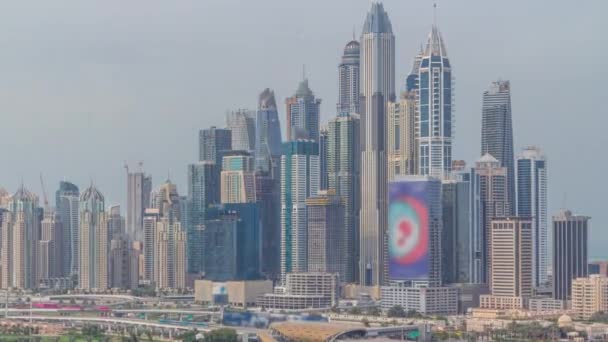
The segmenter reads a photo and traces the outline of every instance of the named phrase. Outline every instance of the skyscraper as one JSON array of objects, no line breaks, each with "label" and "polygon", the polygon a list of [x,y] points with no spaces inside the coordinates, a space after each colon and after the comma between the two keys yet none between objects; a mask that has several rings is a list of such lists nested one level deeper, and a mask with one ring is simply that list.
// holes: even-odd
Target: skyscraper
[{"label": "skyscraper", "polygon": [[278,180],[279,175],[281,148],[282,141],[280,124],[274,92],[267,88],[260,94],[259,99],[256,124],[256,141],[255,146],[256,150],[255,154],[256,162],[255,160],[256,170],[267,172]]},{"label": "skyscraper", "polygon": [[308,242],[308,272],[316,272],[335,273],[339,274],[339,279],[343,282],[346,280],[348,267],[347,260],[348,251],[346,249],[347,240],[346,227],[344,223],[345,216],[343,199],[335,194],[333,190],[327,191],[320,191],[318,195],[314,195],[306,199]]},{"label": "skyscraper", "polygon": [[456,283],[474,283],[475,265],[475,240],[474,236],[476,232],[477,216],[479,212],[479,201],[473,197],[474,188],[470,173],[461,171],[452,174],[452,178],[442,182],[442,218],[443,222],[442,237],[442,280],[443,284]]},{"label": "skyscraper", "polygon": [[360,269],[359,273],[361,285],[381,285],[385,279],[385,274],[387,214],[387,176],[386,133],[387,103],[395,98],[395,41],[390,20],[382,4],[373,1],[371,9],[366,18],[361,37],[361,85],[362,92],[361,101],[361,191],[367,195],[362,196],[360,220]]},{"label": "skyscraper", "polygon": [[307,253],[308,249],[306,199],[316,194],[319,189],[319,166],[318,143],[310,140],[297,140],[283,143],[283,154],[281,158],[281,274],[283,281],[286,273],[297,272],[305,272],[307,268]]},{"label": "skyscraper", "polygon": [[188,220],[186,228],[187,232],[188,250],[188,273],[198,273],[203,272],[204,267],[203,262],[203,240],[202,242],[203,231],[208,209],[211,205],[220,203],[220,188],[219,179],[215,179],[217,172],[217,165],[211,161],[205,161],[188,165]]},{"label": "skyscraper", "polygon": [[108,242],[108,223],[105,208],[104,196],[92,185],[82,193],[80,200],[80,266],[78,287],[82,289],[93,290],[104,290],[109,288],[109,277],[108,268],[109,262],[108,255],[109,249]]},{"label": "skyscraper", "polygon": [[157,289],[182,289],[186,287],[186,264],[187,262],[186,249],[187,240],[186,233],[181,227],[181,222],[174,220],[173,221],[167,216],[163,216],[156,224],[154,256],[154,282]]},{"label": "skyscraper", "polygon": [[360,91],[360,44],[357,40],[352,40],[345,46],[343,55],[338,69],[339,93],[337,108],[337,113],[359,113],[360,111],[359,103]]},{"label": "skyscraper", "polygon": [[345,238],[346,262],[348,266],[345,277],[341,280],[352,283],[358,279],[359,261],[359,219],[361,198],[360,175],[361,166],[360,151],[360,120],[358,114],[348,113],[342,113],[328,123],[327,158],[328,182],[328,189],[344,200],[344,220],[346,237]]},{"label": "skyscraper", "polygon": [[451,171],[452,155],[452,123],[453,115],[452,106],[453,100],[452,77],[452,70],[443,39],[437,26],[433,25],[427,44],[420,61],[417,92],[419,97],[418,104],[418,121],[416,126],[419,152],[419,174],[429,175],[443,179],[447,177]]},{"label": "skyscraper", "polygon": [[219,128],[212,126],[211,128],[205,129],[199,131],[199,161],[211,161],[216,163],[216,165],[221,165],[221,160],[223,155],[223,151],[228,151],[232,149],[232,134],[230,130]]},{"label": "skyscraper", "polygon": [[481,145],[481,151],[482,155],[489,153],[499,161],[501,166],[507,168],[508,178],[508,195],[511,212],[515,212],[515,205],[516,201],[515,192],[515,182],[513,140],[510,85],[510,81],[497,81],[492,83],[489,89],[483,93]]},{"label": "skyscraper", "polygon": [[490,284],[491,280],[490,276],[491,268],[491,223],[492,219],[507,217],[510,212],[510,205],[508,195],[508,173],[506,168],[500,166],[500,162],[495,158],[489,154],[485,154],[476,162],[475,171],[476,176],[475,181],[475,185],[479,192],[481,213],[480,218],[481,254],[481,269],[482,273],[480,279],[481,282]]},{"label": "skyscraper", "polygon": [[481,304],[482,308],[505,310],[523,308],[526,298],[531,297],[533,288],[532,277],[532,233],[531,222],[529,218],[508,217],[491,221],[491,247],[492,260],[491,275],[491,296],[481,296]]},{"label": "skyscraper", "polygon": [[586,216],[574,215],[570,210],[562,210],[553,217],[553,295],[555,299],[566,300],[570,298],[573,279],[588,276],[588,240],[589,236],[588,227],[588,222],[590,218]]},{"label": "skyscraper", "polygon": [[416,104],[416,97],[414,92],[404,92],[401,96],[399,102],[389,102],[388,106],[387,137],[388,171],[388,180],[394,180],[397,175],[413,175],[418,172],[417,165],[417,156],[418,150],[415,132]]},{"label": "skyscraper", "polygon": [[535,147],[528,147],[517,157],[516,166],[517,172],[516,176],[517,184],[516,190],[517,196],[517,205],[516,212],[518,216],[532,217],[533,262],[533,285],[537,287],[544,285],[548,282],[548,270],[549,260],[548,243],[547,210],[547,176],[546,161],[540,149]]},{"label": "skyscraper", "polygon": [[62,244],[63,240],[62,235],[62,224],[59,216],[55,211],[49,210],[45,210],[44,214],[44,218],[41,223],[41,229],[38,253],[38,259],[39,259],[37,267],[39,280],[62,276],[62,256],[63,258]]},{"label": "skyscraper", "polygon": [[252,203],[256,201],[255,186],[254,159],[248,152],[242,151],[233,151],[223,157],[221,176],[221,197],[221,203]]},{"label": "skyscraper", "polygon": [[231,132],[232,141],[231,145],[232,149],[252,152],[255,148],[255,127],[256,123],[255,116],[255,110],[239,109],[237,110],[228,112],[226,116],[226,123],[227,127]]},{"label": "skyscraper", "polygon": [[261,275],[261,262],[262,252],[261,229],[262,231],[260,212],[258,203],[232,203],[223,205],[223,209],[230,213],[236,214],[236,241],[235,245],[236,259],[236,280],[251,280],[260,279]]},{"label": "skyscraper", "polygon": [[305,78],[301,81],[295,94],[291,97],[286,99],[286,117],[287,141],[302,139],[309,139],[319,143],[320,107],[321,100],[316,98],[309,86],[308,79]]},{"label": "skyscraper", "polygon": [[134,289],[138,287],[139,281],[139,274],[138,270],[139,266],[139,253],[134,249],[132,244],[124,234],[122,235],[115,235],[110,244],[109,264],[110,266],[110,284],[112,288],[129,289]]},{"label": "skyscraper", "polygon": [[320,132],[319,139],[319,151],[320,173],[320,190],[327,190],[328,186],[328,170],[327,166],[328,160],[328,133],[327,128],[322,128]]},{"label": "skyscraper", "polygon": [[150,194],[152,190],[152,180],[150,175],[147,175],[140,170],[136,172],[129,172],[128,167],[127,168],[127,207],[126,220],[127,228],[126,232],[129,237],[134,240],[142,240],[143,219],[143,215],[146,208],[150,206]]},{"label": "skyscraper", "polygon": [[62,248],[63,253],[62,260],[62,275],[67,276],[78,273],[79,268],[78,264],[79,256],[78,247],[79,249],[79,201],[80,195],[78,187],[71,183],[64,181],[60,181],[59,188],[56,192],[56,210],[62,223],[62,235],[63,239]]},{"label": "skyscraper", "polygon": [[149,208],[145,210],[143,222],[144,231],[143,248],[143,256],[144,262],[142,278],[149,284],[155,281],[155,252],[157,235],[156,232],[156,227],[157,223],[160,219],[160,213],[158,209],[154,208]]},{"label": "skyscraper", "polygon": [[255,176],[256,186],[256,201],[259,207],[260,211],[262,250],[262,255],[261,272],[268,278],[274,280],[278,279],[280,274],[280,245],[281,223],[280,219],[281,215],[280,210],[276,210],[281,207],[280,200],[280,183],[267,172],[257,171]]},{"label": "skyscraper", "polygon": [[2,275],[1,287],[5,289],[11,287],[21,289],[31,289],[38,286],[38,247],[42,211],[38,206],[38,197],[21,185],[18,191],[8,199],[8,213],[3,213],[1,265]]}]

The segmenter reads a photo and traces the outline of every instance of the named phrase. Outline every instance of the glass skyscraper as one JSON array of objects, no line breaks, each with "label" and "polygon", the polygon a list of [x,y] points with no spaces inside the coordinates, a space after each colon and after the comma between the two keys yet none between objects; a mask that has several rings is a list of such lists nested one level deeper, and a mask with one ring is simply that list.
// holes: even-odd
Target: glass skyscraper
[{"label": "glass skyscraper", "polygon": [[498,81],[493,83],[490,87],[483,95],[481,145],[481,155],[488,153],[498,160],[501,166],[506,167],[508,174],[508,192],[510,207],[510,213],[515,212],[515,205],[516,201],[515,192],[515,182],[513,140],[511,106],[510,81]]},{"label": "glass skyscraper", "polygon": [[516,166],[517,172],[516,179],[517,185],[516,189],[517,197],[517,203],[516,210],[517,216],[532,218],[533,260],[533,286],[538,287],[547,284],[548,280],[549,255],[548,248],[547,197],[547,169],[546,161],[540,149],[535,147],[528,147],[517,157]]},{"label": "glass skyscraper", "polygon": [[360,43],[355,40],[351,40],[345,47],[344,51],[338,71],[339,75],[339,94],[337,108],[337,113],[359,113],[360,95]]},{"label": "glass skyscraper", "polygon": [[316,98],[309,86],[308,79],[304,79],[299,85],[295,95],[286,99],[286,113],[287,141],[302,139],[308,139],[319,142],[320,117],[320,106],[321,100]]},{"label": "glass skyscraper", "polygon": [[267,88],[260,94],[256,122],[255,162],[256,170],[260,170],[278,176],[279,160],[281,153],[281,147],[282,141],[280,124],[275,97],[274,92]]},{"label": "glass skyscraper", "polygon": [[[452,70],[443,39],[437,26],[433,25],[424,53],[420,57],[420,65],[418,69],[418,84],[416,89],[419,97],[418,106],[418,118],[416,127],[418,142],[419,169],[418,173],[422,175],[428,175],[442,179],[448,177],[451,171],[452,155],[452,118],[453,114],[452,107],[453,100],[452,77]],[[415,85],[416,79],[407,81]],[[417,65],[417,60],[414,69]]]},{"label": "glass skyscraper", "polygon": [[361,198],[360,193],[360,173],[361,163],[359,150],[360,144],[360,125],[359,114],[342,113],[328,123],[327,153],[328,189],[343,199],[344,203],[345,244],[347,269],[346,269],[344,282],[355,282],[358,278],[359,244],[359,215]]},{"label": "glass skyscraper", "polygon": [[62,265],[62,272],[63,276],[67,276],[78,273],[78,262],[79,258],[78,251],[79,237],[78,239],[79,227],[79,198],[80,196],[79,189],[76,185],[66,181],[60,181],[59,188],[56,192],[56,210],[60,218],[62,225],[63,235],[63,241],[62,246],[63,250]]}]

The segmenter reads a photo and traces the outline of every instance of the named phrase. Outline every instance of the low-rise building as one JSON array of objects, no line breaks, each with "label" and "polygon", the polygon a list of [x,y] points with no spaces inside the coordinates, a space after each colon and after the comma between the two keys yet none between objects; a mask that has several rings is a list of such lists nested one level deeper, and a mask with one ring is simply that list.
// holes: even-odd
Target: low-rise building
[{"label": "low-rise building", "polygon": [[589,277],[575,279],[572,283],[572,308],[579,319],[589,319],[594,314],[598,312],[604,312],[608,311],[608,277],[604,277],[599,275],[592,275]]},{"label": "low-rise building", "polygon": [[230,281],[223,283],[206,280],[195,280],[194,284],[194,296],[196,302],[204,304],[212,304],[216,302],[214,296],[223,295],[227,298],[227,303],[235,307],[248,307],[256,305],[256,301],[259,296],[272,291],[272,281],[268,280],[236,281]]},{"label": "low-rise building", "polygon": [[458,313],[458,288],[452,287],[417,287],[402,283],[396,283],[389,286],[385,286],[381,287],[381,306],[383,310],[387,310],[394,306],[399,306],[403,307],[405,311],[415,310],[417,312],[424,314],[440,314],[449,315]]},{"label": "low-rise building", "polygon": [[567,309],[566,301],[550,298],[552,297],[543,296],[541,297],[531,297],[528,302],[528,310],[536,312],[550,312],[561,311]]},{"label": "low-rise building", "polygon": [[293,310],[314,309],[329,308],[337,304],[339,299],[339,279],[338,274],[314,272],[306,273],[291,273],[286,275],[286,282],[285,287],[278,288],[272,293],[267,293],[258,297],[257,305],[265,309]]}]

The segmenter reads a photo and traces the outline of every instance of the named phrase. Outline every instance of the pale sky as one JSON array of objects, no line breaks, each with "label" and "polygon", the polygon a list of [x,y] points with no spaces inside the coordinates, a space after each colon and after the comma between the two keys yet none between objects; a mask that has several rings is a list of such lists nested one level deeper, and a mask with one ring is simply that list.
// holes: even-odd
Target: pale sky
[{"label": "pale sky", "polygon": [[[39,175],[42,171],[51,203],[59,180],[66,178],[85,188],[91,179],[106,196],[106,204],[126,203],[124,161],[144,161],[145,170],[152,173],[155,189],[170,174],[182,194],[186,194],[186,165],[197,158],[197,130],[213,125],[223,126],[226,110],[256,106],[257,96],[266,86],[274,89],[280,104],[296,90],[305,63],[312,90],[322,99],[322,121],[334,116],[337,93],[337,67],[344,46],[351,38],[354,27],[358,36],[370,3],[366,0],[158,0],[106,1],[56,0],[50,1],[3,1],[0,13],[0,121],[3,151],[0,164],[0,185],[13,193],[22,179],[27,187],[40,194]],[[437,17],[454,70],[456,131],[454,159],[466,159],[471,167],[480,152],[481,93],[497,78],[511,80],[516,153],[528,145],[538,145],[545,151],[549,164],[549,216],[563,206],[592,217],[592,255],[606,257],[608,210],[604,208],[607,187],[603,177],[608,165],[605,148],[608,144],[606,110],[602,105],[608,76],[608,25],[605,19],[608,3],[604,0],[566,1],[535,1],[439,0]],[[433,20],[432,0],[385,0],[384,4],[392,22],[397,48],[397,88],[401,88],[420,44],[425,42]],[[283,125],[285,110],[281,104],[280,113]]]}]

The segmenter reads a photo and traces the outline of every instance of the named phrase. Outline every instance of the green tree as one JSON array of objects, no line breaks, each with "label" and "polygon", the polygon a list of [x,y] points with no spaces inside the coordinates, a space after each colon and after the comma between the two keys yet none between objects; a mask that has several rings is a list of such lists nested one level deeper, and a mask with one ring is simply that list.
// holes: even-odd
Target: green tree
[{"label": "green tree", "polygon": [[375,306],[373,307],[371,307],[366,310],[367,315],[374,316],[380,316],[381,314],[381,309]]},{"label": "green tree", "polygon": [[204,342],[237,342],[237,334],[234,329],[224,328],[213,330],[204,334]]},{"label": "green tree", "polygon": [[356,307],[352,307],[349,311],[348,310],[349,314],[354,315],[360,315],[362,313],[360,308],[355,306]]},{"label": "green tree", "polygon": [[399,305],[395,305],[388,310],[387,315],[389,317],[394,317],[401,318],[406,317],[406,313],[403,307]]},{"label": "green tree", "polygon": [[370,323],[367,318],[363,318],[361,322],[362,322],[362,323],[365,327],[369,327],[370,325]]}]

